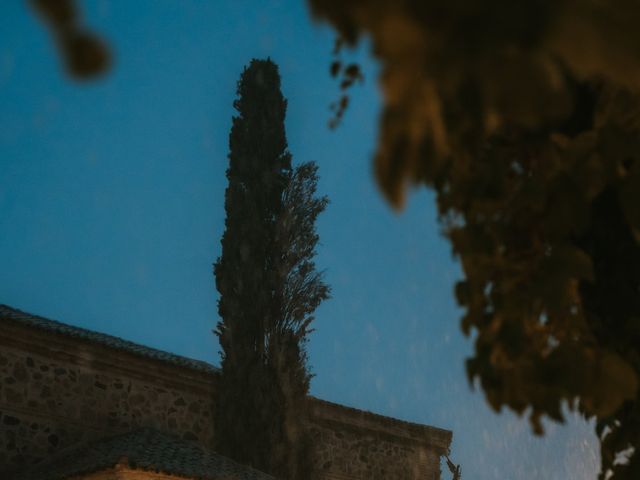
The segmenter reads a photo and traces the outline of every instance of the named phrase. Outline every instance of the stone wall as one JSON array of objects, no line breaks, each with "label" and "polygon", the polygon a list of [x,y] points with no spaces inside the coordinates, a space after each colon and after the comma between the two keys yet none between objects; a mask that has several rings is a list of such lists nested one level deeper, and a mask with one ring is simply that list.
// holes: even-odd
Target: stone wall
[{"label": "stone wall", "polygon": [[205,445],[211,445],[213,436],[212,411],[213,386],[209,375],[139,357],[130,353],[112,350],[100,345],[85,344],[74,339],[3,323],[0,334],[0,466],[16,468],[31,463],[77,442],[146,426],[178,434],[186,439],[196,440]]},{"label": "stone wall", "polygon": [[402,421],[315,399],[312,409],[312,423],[310,427],[316,446],[317,466],[325,479],[412,480],[440,480],[440,456],[448,452],[451,439],[451,432],[444,430]]},{"label": "stone wall", "polygon": [[[211,446],[214,434],[213,415],[216,379],[215,369],[192,368],[138,354],[74,336],[51,332],[2,317],[0,310],[0,473],[19,469],[78,442],[143,427],[151,427]],[[448,451],[452,432],[430,427],[408,423],[331,403],[313,398],[310,429],[316,441],[318,466],[326,480],[368,479],[373,480],[436,480],[440,478],[439,457]]]}]

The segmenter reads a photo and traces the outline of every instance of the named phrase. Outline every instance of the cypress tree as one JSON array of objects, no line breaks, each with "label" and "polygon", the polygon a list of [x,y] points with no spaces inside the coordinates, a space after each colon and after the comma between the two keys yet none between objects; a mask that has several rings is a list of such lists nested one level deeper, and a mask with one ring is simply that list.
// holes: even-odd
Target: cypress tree
[{"label": "cypress tree", "polygon": [[293,168],[287,146],[284,123],[287,104],[280,90],[280,79],[277,66],[268,59],[251,61],[238,82],[238,98],[233,104],[239,115],[234,117],[230,137],[229,167],[227,171],[228,185],[225,196],[226,217],[221,256],[214,267],[217,288],[220,294],[218,308],[220,319],[216,331],[222,350],[222,369],[217,400],[215,424],[218,452],[284,479],[310,478],[313,461],[309,440],[303,426],[310,378],[307,365],[306,344],[314,309],[330,294],[313,261],[318,240],[314,221],[327,205],[327,198],[316,198],[317,168],[312,162]]}]

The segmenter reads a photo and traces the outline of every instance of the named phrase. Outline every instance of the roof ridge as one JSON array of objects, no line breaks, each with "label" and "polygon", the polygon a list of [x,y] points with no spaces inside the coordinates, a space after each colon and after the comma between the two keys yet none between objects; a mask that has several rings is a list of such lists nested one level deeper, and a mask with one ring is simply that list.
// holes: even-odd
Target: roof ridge
[{"label": "roof ridge", "polygon": [[140,356],[153,359],[207,373],[216,373],[220,370],[210,363],[141,344],[112,335],[72,325],[20,310],[5,304],[0,304],[0,320],[7,320],[69,337],[78,338],[114,349],[128,352]]}]

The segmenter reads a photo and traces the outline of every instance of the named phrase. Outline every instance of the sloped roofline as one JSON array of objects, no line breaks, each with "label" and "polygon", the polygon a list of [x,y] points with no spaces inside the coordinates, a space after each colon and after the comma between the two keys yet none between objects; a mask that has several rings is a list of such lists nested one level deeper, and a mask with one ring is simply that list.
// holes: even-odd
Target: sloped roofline
[{"label": "sloped roofline", "polygon": [[134,355],[205,373],[216,374],[220,372],[219,368],[208,363],[139,344],[118,337],[71,325],[47,318],[22,311],[4,304],[0,304],[0,321],[8,321],[24,326],[67,337],[79,339],[113,349],[127,352]]}]

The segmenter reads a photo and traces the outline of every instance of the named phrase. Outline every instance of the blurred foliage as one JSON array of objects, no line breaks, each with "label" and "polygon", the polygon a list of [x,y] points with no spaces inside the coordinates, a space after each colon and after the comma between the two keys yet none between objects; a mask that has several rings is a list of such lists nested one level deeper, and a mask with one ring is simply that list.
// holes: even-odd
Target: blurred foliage
[{"label": "blurred foliage", "polygon": [[329,122],[329,128],[334,129],[340,124],[349,104],[349,97],[347,91],[356,84],[364,82],[364,77],[360,67],[357,63],[353,62],[345,65],[341,59],[340,54],[344,46],[344,40],[339,36],[336,40],[333,52],[334,59],[331,64],[330,69],[330,75],[334,78],[340,78],[340,85],[341,94],[339,100],[331,104],[330,108],[334,115]]},{"label": "blurred foliage", "polygon": [[[541,416],[563,421],[562,405],[596,418],[602,449],[602,478],[640,479],[640,446],[640,29],[640,4],[630,0],[607,2],[591,0],[533,0],[528,2],[441,0],[308,0],[314,16],[331,23],[348,45],[367,37],[381,66],[380,84],[385,96],[375,163],[379,187],[394,206],[401,206],[409,184],[425,184],[436,190],[440,219],[464,270],[465,279],[456,285],[457,300],[466,309],[461,328],[475,339],[475,355],[466,363],[469,380],[480,384],[494,410],[506,406],[529,417],[535,432],[542,433]],[[627,451],[626,461],[616,457]]]},{"label": "blurred foliage", "polygon": [[35,8],[52,32],[55,41],[62,55],[67,71],[74,77],[80,79],[91,78],[106,71],[109,67],[111,62],[111,55],[106,45],[99,37],[83,28],[80,22],[80,17],[75,6],[74,0],[29,0],[31,5]]},{"label": "blurred foliage", "polygon": [[[496,411],[505,406],[530,417],[534,431],[542,433],[541,416],[563,421],[563,404],[596,418],[602,449],[602,478],[640,479],[640,427],[640,33],[640,4],[632,0],[532,0],[527,2],[450,0],[308,0],[313,16],[333,24],[347,46],[367,37],[382,68],[380,79],[384,100],[375,164],[379,186],[393,205],[400,207],[410,184],[426,184],[436,191],[441,222],[463,267],[465,278],[455,287],[459,303],[467,309],[461,324],[464,332],[475,336],[475,355],[466,363],[470,381],[478,381]],[[98,39],[80,29],[72,0],[31,0],[51,27],[71,73],[82,78],[106,69],[109,53]],[[362,77],[358,66],[335,60],[330,69],[345,90]],[[331,126],[337,126],[350,100],[345,93],[335,105]]]},{"label": "blurred foliage", "polygon": [[221,241],[222,253],[214,268],[217,289],[220,294],[218,309],[221,318],[216,331],[223,352],[215,421],[218,452],[282,479],[312,479],[314,464],[311,438],[305,426],[310,376],[307,364],[306,344],[315,309],[329,296],[329,289],[316,269],[314,259],[319,238],[315,230],[316,218],[327,206],[327,197],[316,197],[317,166],[310,162],[293,168],[287,146],[284,122],[287,104],[280,90],[280,78],[277,67],[271,60],[252,60],[238,83],[238,97],[234,104],[237,113],[230,134],[229,167],[227,171],[228,186],[225,195],[225,231]]}]

